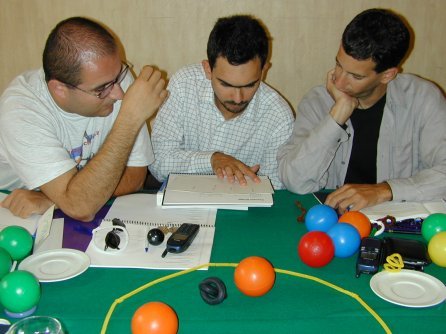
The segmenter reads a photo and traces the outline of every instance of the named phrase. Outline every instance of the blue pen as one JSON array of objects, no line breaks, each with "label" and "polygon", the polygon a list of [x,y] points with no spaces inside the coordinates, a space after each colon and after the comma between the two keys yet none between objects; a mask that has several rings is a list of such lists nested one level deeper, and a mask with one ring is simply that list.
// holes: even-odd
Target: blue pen
[{"label": "blue pen", "polygon": [[[147,233],[146,232],[145,237],[145,252],[147,253],[149,249],[149,245]],[[147,232],[147,230],[145,231]]]}]

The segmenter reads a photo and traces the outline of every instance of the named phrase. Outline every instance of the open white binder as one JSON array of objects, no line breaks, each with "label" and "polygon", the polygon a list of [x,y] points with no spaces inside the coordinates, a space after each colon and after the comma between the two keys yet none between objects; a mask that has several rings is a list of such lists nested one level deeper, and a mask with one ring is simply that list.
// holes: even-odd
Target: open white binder
[{"label": "open white binder", "polygon": [[[212,249],[215,227],[216,209],[188,209],[164,210],[156,205],[156,195],[150,194],[134,194],[117,197],[100,227],[111,226],[112,218],[118,218],[125,224],[129,237],[127,247],[120,252],[101,252],[93,245],[94,239],[90,243],[86,251],[91,260],[91,266],[98,267],[163,269],[181,270],[191,268],[205,263],[209,263]],[[160,257],[166,247],[166,243],[171,233],[166,234],[163,243],[157,246],[149,245],[148,252],[145,252],[147,232],[152,228],[177,227],[183,223],[192,223],[200,225],[200,229],[194,241],[186,251],[178,254],[168,253],[165,258]]]},{"label": "open white binder", "polygon": [[274,191],[268,176],[259,176],[262,182],[256,183],[247,177],[247,186],[242,186],[238,182],[230,183],[225,179],[220,179],[215,175],[177,174],[170,174],[164,192],[161,206],[168,207],[172,206],[177,207],[185,206],[183,207],[195,207],[232,208],[236,209],[251,207],[269,207],[273,205],[273,199],[272,195]]}]

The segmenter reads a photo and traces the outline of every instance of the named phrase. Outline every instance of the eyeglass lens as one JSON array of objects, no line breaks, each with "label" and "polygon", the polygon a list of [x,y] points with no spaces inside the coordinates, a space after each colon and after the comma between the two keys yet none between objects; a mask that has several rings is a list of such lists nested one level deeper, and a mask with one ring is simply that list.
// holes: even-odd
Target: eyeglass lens
[{"label": "eyeglass lens", "polygon": [[126,75],[129,69],[129,65],[127,64],[125,64],[124,69],[123,69],[115,80],[111,82],[101,90],[98,96],[98,97],[102,99],[109,95],[113,88],[115,84],[119,84],[122,82]]}]

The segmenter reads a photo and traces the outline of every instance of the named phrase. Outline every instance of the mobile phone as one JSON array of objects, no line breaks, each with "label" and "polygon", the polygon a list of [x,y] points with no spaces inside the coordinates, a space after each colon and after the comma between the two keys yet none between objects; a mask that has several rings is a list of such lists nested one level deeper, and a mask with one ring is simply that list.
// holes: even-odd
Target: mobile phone
[{"label": "mobile phone", "polygon": [[173,253],[180,253],[185,251],[190,245],[195,238],[199,231],[199,225],[197,224],[183,223],[169,238],[167,241],[166,248],[162,255],[163,259],[167,254],[168,252]]},{"label": "mobile phone", "polygon": [[356,277],[359,277],[361,273],[374,274],[378,271],[381,261],[383,245],[383,241],[380,239],[370,237],[366,237],[361,240],[361,242],[357,260],[356,267]]}]

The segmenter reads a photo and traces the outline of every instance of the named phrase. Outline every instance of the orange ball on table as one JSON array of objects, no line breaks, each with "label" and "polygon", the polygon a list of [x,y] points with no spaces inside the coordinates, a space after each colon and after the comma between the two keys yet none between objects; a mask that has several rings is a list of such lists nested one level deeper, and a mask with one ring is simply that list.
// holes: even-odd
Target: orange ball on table
[{"label": "orange ball on table", "polygon": [[136,310],[131,321],[131,326],[132,334],[176,334],[178,330],[178,318],[174,310],[167,304],[160,302],[150,302],[143,305]]},{"label": "orange ball on table", "polygon": [[275,280],[275,272],[273,267],[269,261],[262,257],[253,256],[243,259],[237,266],[235,270],[234,277],[235,284],[240,291],[246,295],[253,297],[261,296],[265,294],[273,287]]},{"label": "orange ball on table", "polygon": [[343,223],[347,223],[354,226],[358,231],[360,235],[361,239],[370,235],[371,229],[371,223],[369,219],[366,215],[361,212],[357,211],[349,211],[345,213],[340,217],[339,217],[338,221]]}]

